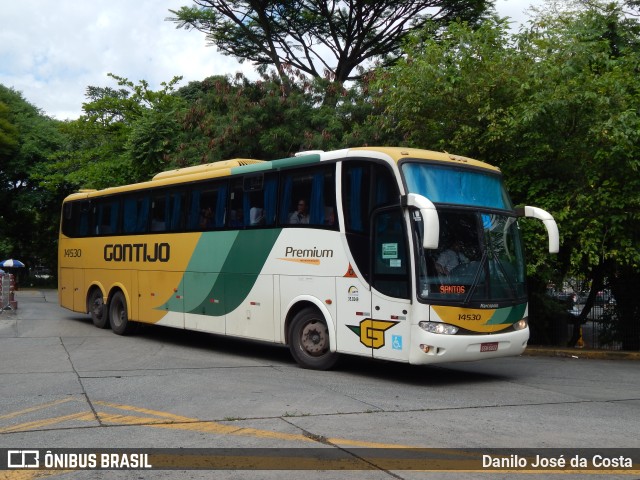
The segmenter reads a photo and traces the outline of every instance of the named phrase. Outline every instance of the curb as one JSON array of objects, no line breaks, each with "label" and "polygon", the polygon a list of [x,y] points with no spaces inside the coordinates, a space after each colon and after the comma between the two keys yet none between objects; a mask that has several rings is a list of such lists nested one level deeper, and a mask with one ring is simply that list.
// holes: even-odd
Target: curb
[{"label": "curb", "polygon": [[523,353],[524,356],[550,356],[572,358],[578,359],[582,358],[591,359],[622,360],[640,360],[640,352],[624,351],[602,350],[585,349],[577,348],[548,347],[528,346]]}]

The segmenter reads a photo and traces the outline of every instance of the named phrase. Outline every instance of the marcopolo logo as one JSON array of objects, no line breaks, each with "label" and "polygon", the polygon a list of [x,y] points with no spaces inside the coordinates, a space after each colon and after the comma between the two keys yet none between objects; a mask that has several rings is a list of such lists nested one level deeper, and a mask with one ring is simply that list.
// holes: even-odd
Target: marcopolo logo
[{"label": "marcopolo logo", "polygon": [[358,326],[352,325],[347,325],[348,328],[360,337],[360,341],[364,346],[375,349],[382,348],[385,344],[385,332],[399,322],[381,320],[363,319]]},{"label": "marcopolo logo", "polygon": [[170,258],[170,243],[155,243],[153,244],[139,243],[137,244],[106,244],[104,247],[104,260],[110,262],[168,262]]}]

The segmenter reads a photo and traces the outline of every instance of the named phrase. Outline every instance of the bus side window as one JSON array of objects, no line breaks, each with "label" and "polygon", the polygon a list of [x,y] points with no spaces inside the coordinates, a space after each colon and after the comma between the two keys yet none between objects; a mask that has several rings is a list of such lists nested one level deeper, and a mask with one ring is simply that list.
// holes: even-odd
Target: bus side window
[{"label": "bus side window", "polygon": [[174,232],[183,230],[184,226],[184,217],[185,193],[176,191],[168,195],[167,202],[167,210],[165,218],[167,225],[167,230]]},{"label": "bus side window", "polygon": [[163,232],[167,230],[167,217],[170,206],[169,205],[169,195],[161,193],[154,195],[151,206],[152,213],[151,214],[151,232]]},{"label": "bus side window", "polygon": [[91,229],[90,231],[92,212],[90,201],[84,200],[65,203],[63,207],[62,229],[62,233],[68,237],[83,237],[91,235]]},{"label": "bus side window", "polygon": [[235,228],[241,228],[250,225],[250,209],[251,209],[249,193],[245,195],[244,188],[244,178],[237,178],[232,181],[229,203],[230,212],[229,213],[229,226]]},{"label": "bus side window", "polygon": [[150,195],[147,191],[139,195],[127,197],[124,200],[123,215],[123,233],[144,233],[148,231],[149,216],[150,210]]},{"label": "bus side window", "polygon": [[335,165],[311,169],[302,172],[285,173],[282,177],[280,204],[280,223],[288,225],[297,224],[304,225],[335,226],[335,214],[333,217],[333,223],[329,223],[332,219],[327,217],[336,204],[335,191]]},{"label": "bus side window", "polygon": [[151,207],[151,232],[180,231],[183,229],[183,216],[184,194],[182,192],[164,189],[155,192],[153,196]]},{"label": "bus side window", "polygon": [[248,175],[243,178],[243,198],[242,207],[246,225],[251,227],[268,226],[274,225],[275,221],[277,194],[277,174],[266,174],[261,173]]},{"label": "bus side window", "polygon": [[354,260],[358,268],[365,278],[369,281],[369,266],[371,249],[369,236],[370,230],[370,216],[375,209],[383,206],[399,203],[399,191],[393,174],[387,166],[379,164],[373,164],[369,161],[350,160],[343,163],[342,176],[342,189],[343,211],[348,244]]},{"label": "bus side window", "polygon": [[120,202],[117,200],[112,200],[105,198],[96,202],[95,209],[95,235],[111,235],[119,233],[119,210]]},{"label": "bus side window", "polygon": [[271,226],[275,225],[276,219],[277,198],[278,180],[278,174],[272,174],[270,175],[265,175],[262,196],[263,194],[264,208],[264,224],[267,226]]},{"label": "bus side window", "polygon": [[190,199],[190,204],[187,222],[187,230],[209,230],[223,228],[225,223],[226,211],[226,204],[228,187],[226,181],[219,182],[210,182],[196,185],[191,192]]}]

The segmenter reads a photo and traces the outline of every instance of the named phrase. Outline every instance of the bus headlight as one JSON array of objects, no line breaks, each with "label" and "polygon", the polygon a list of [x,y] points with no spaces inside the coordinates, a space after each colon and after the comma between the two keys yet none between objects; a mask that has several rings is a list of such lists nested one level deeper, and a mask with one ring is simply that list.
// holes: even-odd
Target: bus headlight
[{"label": "bus headlight", "polygon": [[513,324],[513,329],[516,331],[522,330],[528,327],[528,317],[526,317]]},{"label": "bus headlight", "polygon": [[448,324],[439,322],[421,321],[419,323],[419,327],[428,332],[438,334],[450,335],[454,335],[459,331],[458,327]]}]

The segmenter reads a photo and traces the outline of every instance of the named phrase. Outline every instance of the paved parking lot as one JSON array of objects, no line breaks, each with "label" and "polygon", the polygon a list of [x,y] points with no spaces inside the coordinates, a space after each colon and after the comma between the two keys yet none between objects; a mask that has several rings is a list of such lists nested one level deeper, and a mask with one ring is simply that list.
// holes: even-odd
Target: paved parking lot
[{"label": "paved parking lot", "polygon": [[[290,449],[304,446],[350,452],[372,447],[405,447],[447,449],[458,454],[466,449],[513,448],[576,448],[613,449],[640,448],[640,371],[637,362],[561,356],[531,356],[428,367],[418,367],[353,358],[344,360],[336,370],[327,372],[303,370],[290,358],[287,348],[208,335],[156,327],[143,328],[136,336],[124,337],[94,327],[88,317],[59,308],[55,291],[18,291],[18,311],[0,314],[0,448],[130,448],[179,448]],[[316,478],[424,478],[424,472],[382,469],[372,471],[326,472]],[[298,478],[302,472],[265,472],[249,478]],[[136,472],[136,478],[174,478],[170,471]],[[77,471],[60,478],[96,478],[87,471]],[[214,478],[248,478],[246,473],[229,471]],[[201,471],[189,471],[186,478],[211,478]],[[429,473],[429,477],[460,478],[452,473]],[[125,472],[109,472],[110,478],[127,478]]]}]

